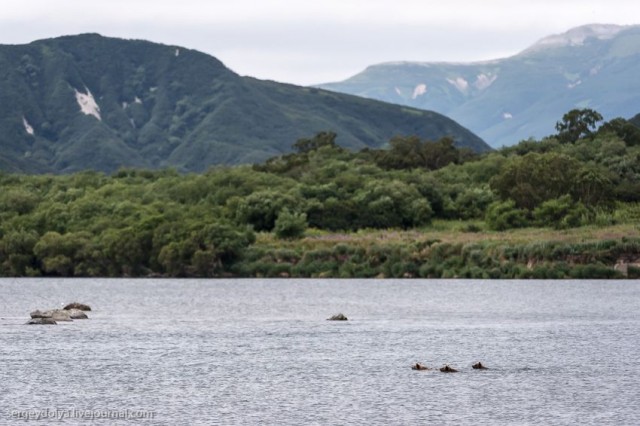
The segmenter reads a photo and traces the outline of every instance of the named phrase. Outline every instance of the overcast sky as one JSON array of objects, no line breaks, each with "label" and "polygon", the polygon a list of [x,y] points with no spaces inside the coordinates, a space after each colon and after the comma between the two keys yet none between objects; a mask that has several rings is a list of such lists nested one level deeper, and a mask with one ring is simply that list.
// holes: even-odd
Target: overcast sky
[{"label": "overcast sky", "polygon": [[37,39],[96,31],[106,36],[137,38],[195,49],[209,53],[240,74],[303,85],[343,80],[376,63],[401,60],[422,61],[467,61],[499,58],[517,53],[547,35],[563,32],[575,26],[593,23],[640,24],[640,0],[634,0],[384,0],[18,0],[3,0],[0,6],[0,44],[27,43]]}]

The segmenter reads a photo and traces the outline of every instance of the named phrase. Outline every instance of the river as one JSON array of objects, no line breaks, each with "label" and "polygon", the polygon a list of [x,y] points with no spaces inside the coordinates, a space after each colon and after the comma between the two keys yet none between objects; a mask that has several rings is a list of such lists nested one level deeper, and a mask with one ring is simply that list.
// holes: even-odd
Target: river
[{"label": "river", "polygon": [[[295,280],[31,279],[0,279],[0,424],[22,423],[26,419],[40,423],[86,424],[88,419],[103,419],[102,424],[255,424],[542,425],[640,425],[640,281],[491,281],[461,280]],[[25,326],[30,310],[60,307],[73,300],[91,305],[90,319],[49,326]],[[410,370],[415,361],[437,368],[447,363],[461,371],[454,374]],[[343,312],[350,321],[325,321],[330,315]],[[490,369],[481,371],[470,366],[480,360]]]}]

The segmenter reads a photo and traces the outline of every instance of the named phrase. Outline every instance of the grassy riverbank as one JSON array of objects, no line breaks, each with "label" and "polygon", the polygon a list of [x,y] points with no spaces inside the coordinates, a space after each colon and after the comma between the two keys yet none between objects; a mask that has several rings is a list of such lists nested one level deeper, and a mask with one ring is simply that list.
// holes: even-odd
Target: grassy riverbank
[{"label": "grassy riverbank", "polygon": [[395,231],[373,231],[337,234],[312,230],[303,240],[283,241],[268,233],[258,233],[256,243],[248,249],[243,257],[231,270],[232,275],[259,277],[296,277],[349,278],[354,277],[405,278],[640,278],[640,227],[632,223],[602,227],[589,226],[560,231],[542,228],[529,228],[498,232],[492,231],[468,232],[467,229],[480,226],[477,222],[442,222],[423,230]]}]

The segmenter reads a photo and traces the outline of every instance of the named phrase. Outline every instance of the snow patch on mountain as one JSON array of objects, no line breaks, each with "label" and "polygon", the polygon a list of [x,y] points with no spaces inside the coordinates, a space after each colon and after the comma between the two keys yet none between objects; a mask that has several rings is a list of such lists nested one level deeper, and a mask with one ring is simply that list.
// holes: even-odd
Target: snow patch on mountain
[{"label": "snow patch on mountain", "polygon": [[414,89],[412,96],[412,99],[415,99],[427,93],[427,85],[423,83],[422,84],[418,84]]},{"label": "snow patch on mountain", "polygon": [[86,94],[78,91],[78,90],[74,88],[76,100],[80,108],[82,113],[86,115],[91,115],[101,121],[100,109],[95,100],[89,89],[85,87]]},{"label": "snow patch on mountain", "polygon": [[582,82],[581,80],[577,80],[577,81],[570,83],[567,86],[568,89],[572,89],[582,84]]},{"label": "snow patch on mountain", "polygon": [[23,116],[23,125],[25,129],[25,130],[28,134],[33,136],[34,134],[34,130],[27,120],[26,117]]},{"label": "snow patch on mountain", "polygon": [[454,86],[455,87],[461,92],[465,93],[468,89],[469,85],[468,81],[461,77],[457,77],[456,79],[451,79],[447,78],[447,82]]},{"label": "snow patch on mountain", "polygon": [[497,75],[485,74],[484,73],[478,75],[476,81],[474,82],[474,86],[479,90],[484,90],[491,86],[496,80],[497,79]]}]

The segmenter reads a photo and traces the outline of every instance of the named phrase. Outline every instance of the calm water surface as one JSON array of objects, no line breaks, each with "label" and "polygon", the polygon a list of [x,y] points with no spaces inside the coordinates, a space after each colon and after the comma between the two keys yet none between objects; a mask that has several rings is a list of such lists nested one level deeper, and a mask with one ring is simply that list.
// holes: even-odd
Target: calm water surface
[{"label": "calm water surface", "polygon": [[[148,410],[154,414],[153,420],[102,420],[99,424],[293,424],[602,425],[640,425],[640,281],[544,281],[292,280],[136,280],[4,279],[0,281],[0,424],[24,423],[17,417],[42,410]],[[49,326],[26,326],[30,310],[58,307],[75,300],[91,304],[90,320]],[[418,361],[435,368],[447,363],[462,370],[458,374],[411,371],[410,365]],[[31,420],[39,424],[87,424],[87,420],[77,418]],[[331,322],[324,319],[338,311],[348,315],[350,322]],[[492,369],[485,371],[471,370],[471,364],[480,360]]]}]

